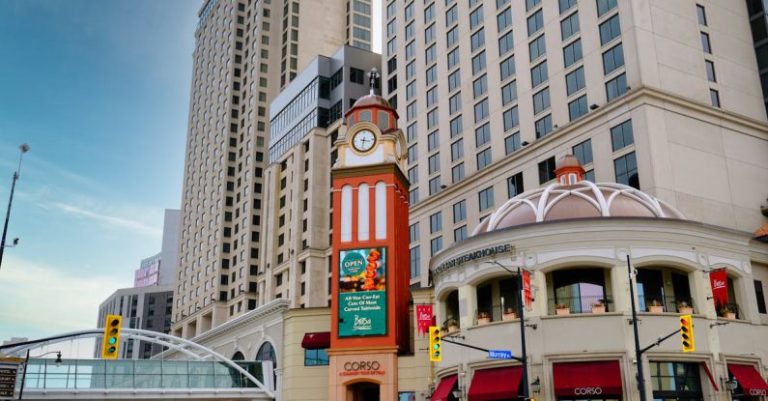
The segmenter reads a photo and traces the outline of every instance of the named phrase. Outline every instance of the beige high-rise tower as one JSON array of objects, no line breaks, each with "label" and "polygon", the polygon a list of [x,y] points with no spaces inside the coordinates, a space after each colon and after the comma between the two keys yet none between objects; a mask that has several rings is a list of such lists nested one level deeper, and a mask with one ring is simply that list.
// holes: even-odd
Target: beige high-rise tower
[{"label": "beige high-rise tower", "polygon": [[267,162],[267,146],[269,142],[269,103],[317,54],[331,54],[342,44],[371,48],[371,0],[205,0],[200,10],[193,61],[193,71],[189,121],[182,201],[179,261],[174,301],[172,333],[189,339],[259,306],[257,277],[265,272],[260,253],[262,238],[268,234],[261,229],[265,214],[263,177]]}]

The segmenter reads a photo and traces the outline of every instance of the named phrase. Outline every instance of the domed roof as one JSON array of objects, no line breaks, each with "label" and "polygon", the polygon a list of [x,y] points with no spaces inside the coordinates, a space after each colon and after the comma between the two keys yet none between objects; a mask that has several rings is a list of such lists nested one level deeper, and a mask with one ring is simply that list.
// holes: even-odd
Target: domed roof
[{"label": "domed roof", "polygon": [[[684,219],[684,215],[668,204],[633,187],[616,183],[594,183],[584,180],[580,174],[577,182],[571,182],[558,176],[557,182],[544,187],[522,193],[509,200],[487,218],[474,230],[473,235],[530,223],[583,218],[634,217]],[[583,171],[577,160],[574,166],[571,158],[565,157],[558,165],[557,171],[570,170],[574,167]]]},{"label": "domed roof", "polygon": [[352,108],[372,106],[375,106],[388,108],[392,108],[388,101],[382,97],[378,95],[372,93],[361,97],[353,104]]}]

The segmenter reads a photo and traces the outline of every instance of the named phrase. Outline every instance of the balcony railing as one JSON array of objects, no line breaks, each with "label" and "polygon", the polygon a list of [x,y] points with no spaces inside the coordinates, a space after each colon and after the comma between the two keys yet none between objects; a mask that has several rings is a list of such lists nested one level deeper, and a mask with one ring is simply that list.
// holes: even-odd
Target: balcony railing
[{"label": "balcony railing", "polygon": [[652,297],[639,295],[638,298],[638,302],[641,312],[660,313],[676,313],[689,314],[698,313],[691,298],[685,297],[668,296],[660,299]]},{"label": "balcony railing", "polygon": [[560,297],[548,299],[548,315],[555,315],[582,314],[585,313],[604,313],[612,310],[611,301],[607,300],[600,296],[582,296],[578,297]]}]

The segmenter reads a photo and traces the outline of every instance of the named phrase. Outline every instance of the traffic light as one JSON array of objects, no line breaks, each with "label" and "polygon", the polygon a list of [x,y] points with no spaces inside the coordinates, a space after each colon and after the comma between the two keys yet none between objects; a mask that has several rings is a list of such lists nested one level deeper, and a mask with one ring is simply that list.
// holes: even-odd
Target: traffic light
[{"label": "traffic light", "polygon": [[103,359],[118,359],[118,352],[119,348],[122,317],[121,315],[107,315],[104,328],[104,332],[102,346],[102,351],[101,355]]},{"label": "traffic light", "polygon": [[682,352],[695,352],[695,346],[694,331],[693,326],[692,315],[680,315],[680,331],[682,343]]},{"label": "traffic light", "polygon": [[429,326],[429,360],[432,362],[440,362],[442,359],[441,329],[437,326]]}]

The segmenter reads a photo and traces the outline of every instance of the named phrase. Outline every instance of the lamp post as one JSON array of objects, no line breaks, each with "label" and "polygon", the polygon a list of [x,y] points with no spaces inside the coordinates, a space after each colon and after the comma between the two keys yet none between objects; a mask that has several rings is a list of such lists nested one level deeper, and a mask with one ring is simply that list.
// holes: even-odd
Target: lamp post
[{"label": "lamp post", "polygon": [[[9,220],[15,188],[16,182],[19,178],[21,165],[23,154],[29,151],[30,147],[26,143],[19,146],[20,151],[18,167],[17,168],[13,175],[12,183],[8,205],[3,229],[2,238],[0,242],[0,266],[1,268],[5,246],[6,248],[6,239]],[[14,241],[15,246],[16,241]]]},{"label": "lamp post", "polygon": [[[22,375],[22,379],[20,385],[19,396],[18,400],[22,400],[25,382],[30,356],[30,352],[29,348],[26,352],[26,356],[24,364],[24,369]],[[56,353],[57,357],[54,363],[58,366],[62,363],[61,351],[52,351],[41,354],[37,358]]]}]

